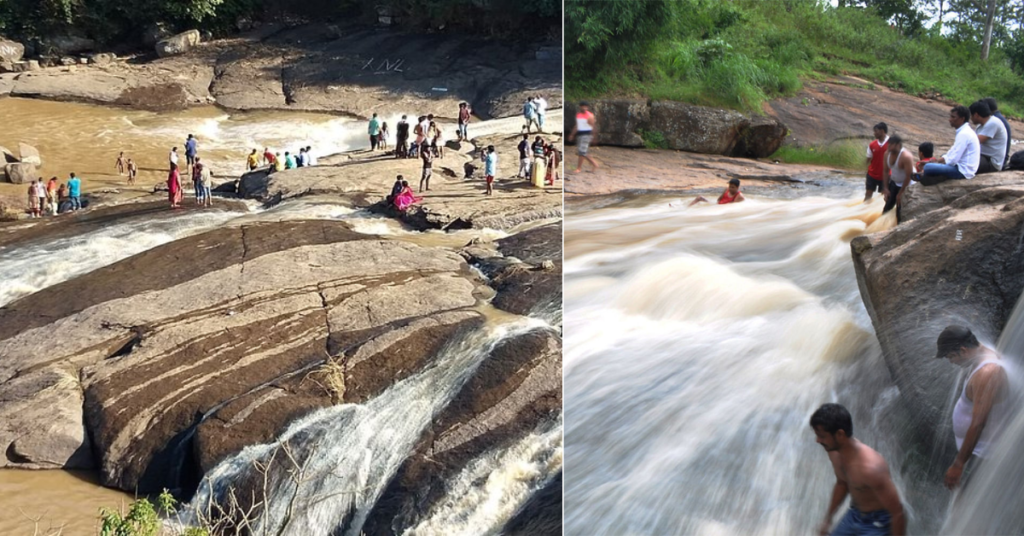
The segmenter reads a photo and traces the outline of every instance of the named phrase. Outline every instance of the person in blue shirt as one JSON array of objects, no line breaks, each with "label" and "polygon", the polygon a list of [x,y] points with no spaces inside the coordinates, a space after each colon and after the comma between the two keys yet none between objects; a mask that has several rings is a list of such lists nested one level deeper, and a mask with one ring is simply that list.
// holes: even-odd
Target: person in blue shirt
[{"label": "person in blue shirt", "polygon": [[75,173],[70,173],[70,177],[67,184],[68,190],[68,195],[71,202],[71,210],[78,210],[82,208],[80,199],[81,195],[81,182]]},{"label": "person in blue shirt", "polygon": [[531,98],[530,96],[524,104],[523,113],[526,123],[524,127],[526,134],[532,133],[530,132],[531,125],[537,125],[538,131],[540,133],[540,126],[537,120],[537,108],[532,96]]},{"label": "person in blue shirt", "polygon": [[190,133],[185,143],[185,149],[187,165],[192,167],[195,163],[197,154],[197,139]]},{"label": "person in blue shirt", "polygon": [[293,155],[289,152],[285,152],[285,169],[293,169],[297,166]]},{"label": "person in blue shirt", "polygon": [[496,173],[498,158],[494,145],[490,145],[487,149],[485,159],[486,191],[486,195],[493,195],[493,183]]},{"label": "person in blue shirt", "polygon": [[380,130],[381,130],[380,122],[376,113],[374,113],[368,125],[368,133],[371,145],[371,150],[376,150],[378,146]]}]

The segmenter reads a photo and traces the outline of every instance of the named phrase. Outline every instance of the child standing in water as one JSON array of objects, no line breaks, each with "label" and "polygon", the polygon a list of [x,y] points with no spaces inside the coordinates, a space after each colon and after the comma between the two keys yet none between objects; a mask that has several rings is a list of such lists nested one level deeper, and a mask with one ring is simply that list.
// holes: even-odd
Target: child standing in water
[{"label": "child standing in water", "polygon": [[125,164],[124,151],[120,152],[116,162],[116,168],[119,176],[123,176],[125,172]]},{"label": "child standing in water", "polygon": [[138,168],[136,164],[130,157],[127,161],[128,179],[128,185],[135,185]]},{"label": "child standing in water", "polygon": [[[717,200],[717,204],[725,204],[742,202],[746,199],[740,191],[740,180],[734,178],[729,181],[727,189],[721,194]],[[689,206],[693,206],[700,202],[710,202],[702,196],[698,196]]]}]

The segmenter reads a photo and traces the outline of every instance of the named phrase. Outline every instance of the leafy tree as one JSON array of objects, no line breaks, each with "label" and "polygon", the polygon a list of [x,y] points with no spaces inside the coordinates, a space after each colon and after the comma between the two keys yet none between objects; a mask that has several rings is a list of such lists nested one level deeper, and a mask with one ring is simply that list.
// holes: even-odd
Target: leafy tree
[{"label": "leafy tree", "polygon": [[675,14],[673,0],[567,0],[564,5],[565,43],[566,65],[571,67],[571,72],[585,76],[597,71],[622,67],[632,62],[641,62],[656,40],[665,35]]}]

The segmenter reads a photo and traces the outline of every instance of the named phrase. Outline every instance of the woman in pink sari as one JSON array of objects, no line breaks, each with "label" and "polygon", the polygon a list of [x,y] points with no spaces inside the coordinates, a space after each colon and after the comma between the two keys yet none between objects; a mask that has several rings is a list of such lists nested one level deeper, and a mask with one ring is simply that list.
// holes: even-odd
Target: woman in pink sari
[{"label": "woman in pink sari", "polygon": [[403,188],[399,194],[395,197],[394,206],[400,211],[404,211],[414,204],[419,202],[423,199],[414,195],[412,190],[407,181],[403,181],[402,184]]},{"label": "woman in pink sari", "polygon": [[180,175],[176,164],[172,163],[167,182],[168,186],[169,198],[171,204],[171,208],[180,208],[183,194],[180,179]]}]

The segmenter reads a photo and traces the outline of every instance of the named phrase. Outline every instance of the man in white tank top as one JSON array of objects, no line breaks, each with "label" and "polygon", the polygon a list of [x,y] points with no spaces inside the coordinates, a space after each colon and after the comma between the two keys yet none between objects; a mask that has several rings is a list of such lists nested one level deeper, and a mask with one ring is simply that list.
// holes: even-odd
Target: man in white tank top
[{"label": "man in white tank top", "polygon": [[888,139],[887,152],[884,157],[882,193],[886,201],[883,210],[883,214],[896,207],[897,223],[901,220],[902,199],[907,188],[912,182],[914,171],[914,165],[913,158],[909,151],[904,150],[901,137],[895,134]]},{"label": "man in white tank top", "polygon": [[953,412],[953,429],[958,451],[957,456],[945,476],[945,487],[952,489],[966,485],[970,475],[990,452],[993,444],[1009,422],[1009,385],[1006,371],[1007,363],[992,349],[980,344],[969,328],[953,325],[944,329],[938,338],[937,345],[938,349],[937,358],[948,358],[952,364],[971,370]]}]

